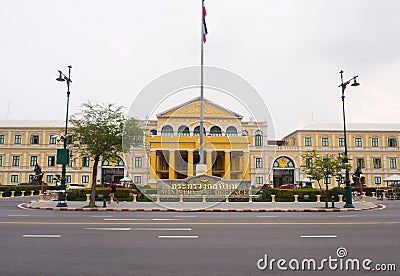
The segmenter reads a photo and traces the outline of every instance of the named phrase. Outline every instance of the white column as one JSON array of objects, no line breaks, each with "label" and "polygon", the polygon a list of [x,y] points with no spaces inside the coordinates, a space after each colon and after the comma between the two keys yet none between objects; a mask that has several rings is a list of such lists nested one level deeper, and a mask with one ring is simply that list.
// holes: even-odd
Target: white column
[{"label": "white column", "polygon": [[351,139],[353,139],[351,134],[349,134],[347,133],[348,138],[347,143],[348,149],[352,149],[353,147],[354,141]]},{"label": "white column", "polygon": [[315,134],[315,147],[318,148],[319,146],[319,135],[317,134]]},{"label": "white column", "polygon": [[337,148],[336,145],[337,140],[336,142],[335,140],[335,136],[336,135],[332,134],[332,139],[331,146],[332,144],[331,148],[333,149]]},{"label": "white column", "polygon": [[383,168],[382,166],[384,172],[385,170],[386,172],[387,166],[387,155],[385,154],[383,154],[383,161],[382,159],[383,163]]},{"label": "white column", "polygon": [[302,143],[301,139],[301,135],[299,132],[298,137],[298,147],[301,147]]},{"label": "white column", "polygon": [[385,137],[385,136],[383,133],[381,136],[381,141],[380,146],[381,144],[381,149],[384,149],[386,144]]},{"label": "white column", "polygon": [[368,153],[366,156],[366,167],[369,172],[371,169],[371,165],[370,156]]}]

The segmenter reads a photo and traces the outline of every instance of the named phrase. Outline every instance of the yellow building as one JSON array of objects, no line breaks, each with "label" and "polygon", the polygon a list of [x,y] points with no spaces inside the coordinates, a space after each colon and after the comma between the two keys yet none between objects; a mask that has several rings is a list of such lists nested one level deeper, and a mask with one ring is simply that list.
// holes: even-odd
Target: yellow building
[{"label": "yellow building", "polygon": [[[0,184],[13,184],[30,183],[34,177],[34,168],[36,164],[40,165],[45,173],[43,180],[47,183],[52,184],[57,174],[61,174],[61,168],[56,161],[56,150],[62,147],[62,143],[57,140],[57,136],[63,133],[65,125],[65,121],[57,121],[53,120],[43,121],[28,121],[6,120],[0,122]],[[66,177],[67,183],[81,183],[89,185],[91,178],[91,166],[90,157],[81,155],[79,151],[75,151],[68,168]]]},{"label": "yellow building", "polygon": [[[247,182],[254,186],[269,184],[277,187],[288,184],[296,184],[307,177],[301,170],[301,166],[306,161],[302,159],[302,154],[315,148],[319,154],[344,152],[343,128],[342,124],[316,124],[294,131],[279,141],[268,141],[268,122],[245,122],[243,116],[206,99],[204,103],[205,162],[207,166],[206,174],[217,179],[223,179],[225,183],[234,183]],[[161,182],[178,183],[196,176],[196,165],[199,161],[199,97],[158,114],[156,120],[144,120],[139,122],[145,131],[145,147],[133,148],[128,152],[121,154],[119,158],[103,160],[99,166],[97,180],[102,183],[118,182],[126,176],[139,186],[149,185],[155,187]],[[13,184],[28,183],[32,180],[34,166],[38,163],[43,169],[45,182],[52,184],[56,174],[61,174],[61,166],[56,164],[56,150],[63,145],[57,141],[56,136],[63,135],[64,121],[20,121],[8,120],[0,122],[0,184]],[[353,168],[360,166],[366,179],[366,185],[370,187],[383,184],[384,179],[399,172],[398,168],[400,129],[400,125],[392,124],[348,124],[348,152]],[[90,157],[82,154],[76,144],[71,146],[71,160],[67,170],[67,183],[73,183],[90,185],[92,177],[92,168],[93,162]],[[331,187],[338,185],[335,179],[329,179]]]},{"label": "yellow building", "polygon": [[[350,123],[346,125],[348,154],[353,171],[358,167],[360,167],[366,180],[366,187],[375,187],[375,185],[383,185],[383,180],[387,178],[391,175],[399,173],[398,164],[398,160],[400,156],[398,141],[400,138],[400,124],[373,124],[369,123],[361,124],[352,124]],[[295,169],[299,170],[298,164],[304,164],[305,160],[302,160],[302,154],[309,150],[316,149],[319,154],[344,153],[344,145],[343,124],[313,124],[309,126],[295,131],[284,137],[278,147],[278,152],[289,157],[295,164]],[[328,179],[328,183],[332,187],[337,186],[336,179]],[[300,172],[297,180],[301,180],[307,176]]]}]

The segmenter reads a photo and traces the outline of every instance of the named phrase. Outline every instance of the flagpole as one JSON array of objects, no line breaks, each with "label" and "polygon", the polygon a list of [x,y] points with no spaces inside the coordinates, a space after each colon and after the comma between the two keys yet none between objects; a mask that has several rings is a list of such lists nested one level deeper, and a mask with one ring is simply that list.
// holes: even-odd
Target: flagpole
[{"label": "flagpole", "polygon": [[204,81],[203,77],[204,73],[203,69],[204,61],[204,19],[205,21],[204,14],[204,0],[201,0],[202,4],[202,8],[201,11],[202,15],[201,20],[201,29],[202,27],[201,34],[201,59],[200,86],[200,148],[199,152],[200,156],[200,164],[205,164],[204,147],[204,127],[203,129],[204,122],[203,124],[204,118],[204,86],[203,81]]}]

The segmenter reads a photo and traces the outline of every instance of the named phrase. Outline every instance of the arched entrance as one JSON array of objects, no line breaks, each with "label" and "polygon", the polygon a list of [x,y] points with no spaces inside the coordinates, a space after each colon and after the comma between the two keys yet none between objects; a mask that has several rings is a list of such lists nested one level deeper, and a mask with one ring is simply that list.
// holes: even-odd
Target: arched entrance
[{"label": "arched entrance", "polygon": [[294,174],[295,168],[294,163],[290,158],[283,156],[276,159],[273,164],[273,184],[275,188],[278,188],[283,185],[287,185],[292,184],[294,185]]},{"label": "arched entrance", "polygon": [[124,162],[121,157],[117,156],[118,157],[111,157],[104,160],[103,159],[102,166],[102,185],[113,183],[118,183],[124,176]]}]

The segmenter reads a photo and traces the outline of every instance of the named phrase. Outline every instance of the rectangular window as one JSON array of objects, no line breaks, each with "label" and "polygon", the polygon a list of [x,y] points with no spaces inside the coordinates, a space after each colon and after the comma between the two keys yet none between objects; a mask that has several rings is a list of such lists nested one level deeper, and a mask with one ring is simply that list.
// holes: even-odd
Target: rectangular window
[{"label": "rectangular window", "polygon": [[392,138],[388,138],[388,147],[395,147],[397,146],[397,142],[396,138],[390,137]]},{"label": "rectangular window", "polygon": [[374,179],[375,184],[380,185],[382,182],[382,178],[379,176],[375,176]]},{"label": "rectangular window", "polygon": [[313,165],[313,159],[310,157],[306,157],[305,161],[305,165],[309,167],[312,167]]},{"label": "rectangular window", "polygon": [[82,183],[89,183],[89,177],[90,179],[89,175],[82,175]]},{"label": "rectangular window", "polygon": [[322,146],[325,147],[329,147],[329,138],[325,137],[322,137]]},{"label": "rectangular window", "polygon": [[260,185],[264,184],[263,181],[263,177],[261,176],[257,176],[256,179],[256,184]]},{"label": "rectangular window", "polygon": [[12,166],[19,166],[20,164],[20,156],[12,156]]},{"label": "rectangular window", "polygon": [[57,135],[50,135],[49,140],[49,144],[56,144],[57,140],[56,142]]},{"label": "rectangular window", "polygon": [[4,144],[5,136],[4,134],[0,134],[0,144]]},{"label": "rectangular window", "polygon": [[11,183],[18,183],[19,179],[19,175],[11,175]]},{"label": "rectangular window", "polygon": [[31,183],[35,181],[36,180],[35,175],[31,174],[28,176],[28,182]]},{"label": "rectangular window", "polygon": [[379,145],[379,138],[375,137],[373,137],[372,140],[372,147],[378,147]]},{"label": "rectangular window", "polygon": [[312,138],[310,137],[305,137],[305,142],[304,140],[305,146],[310,147],[312,146]]},{"label": "rectangular window", "polygon": [[38,158],[38,156],[30,156],[30,166],[36,166]]},{"label": "rectangular window", "polygon": [[343,138],[338,138],[338,143],[339,147],[344,147],[345,145],[345,139]]},{"label": "rectangular window", "polygon": [[256,157],[256,168],[262,168],[263,167],[262,158],[258,157]]},{"label": "rectangular window", "polygon": [[258,131],[257,130],[255,137],[255,146],[262,146],[263,144],[263,139],[262,134]]},{"label": "rectangular window", "polygon": [[71,175],[66,175],[66,183],[71,183],[71,179],[72,179]]},{"label": "rectangular window", "polygon": [[355,147],[362,147],[362,138],[358,137],[356,137],[355,140]]},{"label": "rectangular window", "polygon": [[139,185],[142,184],[142,177],[140,176],[134,176],[134,183],[135,185]]},{"label": "rectangular window", "polygon": [[376,169],[381,169],[381,158],[379,157],[374,157],[373,160],[373,168]]},{"label": "rectangular window", "polygon": [[55,166],[55,156],[48,156],[48,161],[47,165],[51,167],[54,166]]},{"label": "rectangular window", "polygon": [[17,134],[15,135],[14,136],[14,144],[21,144],[22,140],[22,135],[18,134]]},{"label": "rectangular window", "polygon": [[142,157],[135,157],[135,168],[141,168],[142,166]]},{"label": "rectangular window", "polygon": [[356,167],[365,168],[364,158],[362,157],[357,157],[356,160]]},{"label": "rectangular window", "polygon": [[36,134],[32,134],[31,136],[30,143],[33,144],[39,144],[39,135]]},{"label": "rectangular window", "polygon": [[83,156],[82,159],[82,167],[89,167],[90,165],[90,157],[88,156]]},{"label": "rectangular window", "polygon": [[397,169],[397,158],[389,158],[389,163],[390,169]]},{"label": "rectangular window", "polygon": [[324,180],[324,184],[331,184],[331,178],[329,177],[325,177]]},{"label": "rectangular window", "polygon": [[53,183],[54,177],[53,175],[49,174],[47,174],[46,177],[46,183]]},{"label": "rectangular window", "polygon": [[0,156],[0,166],[2,166],[3,160],[3,156],[1,154]]}]

